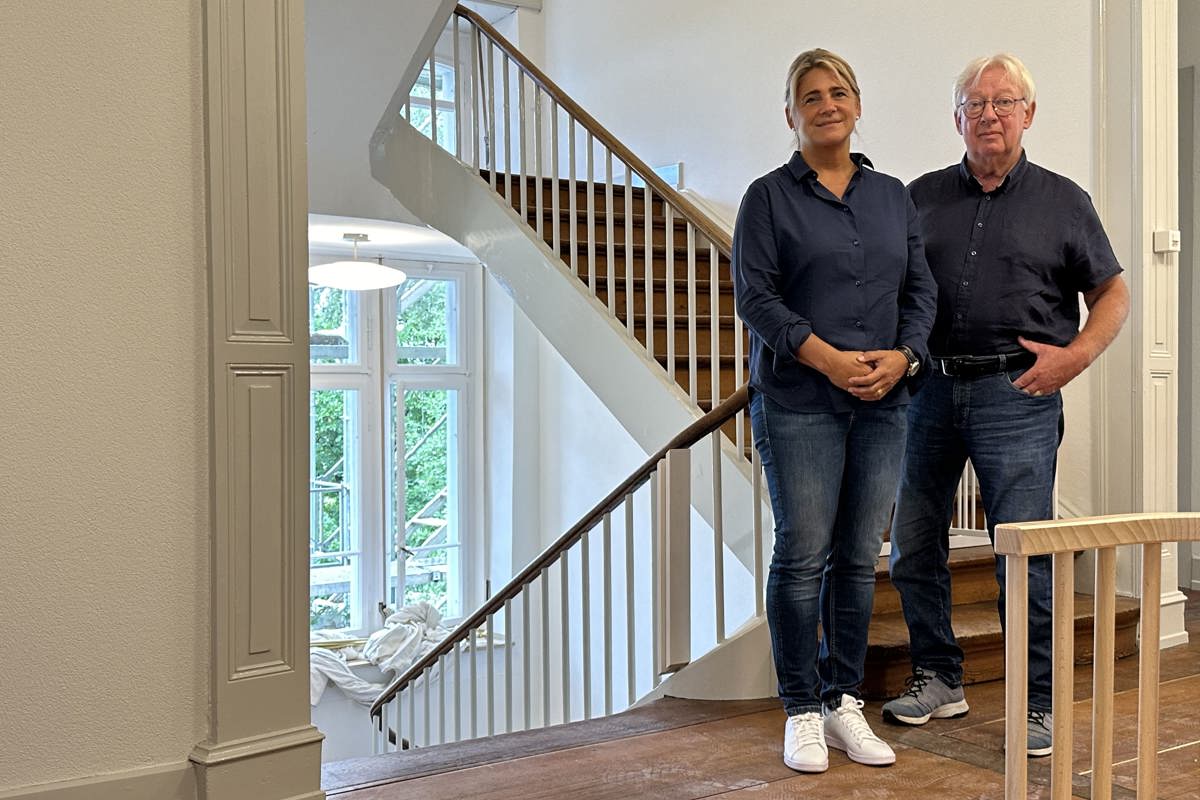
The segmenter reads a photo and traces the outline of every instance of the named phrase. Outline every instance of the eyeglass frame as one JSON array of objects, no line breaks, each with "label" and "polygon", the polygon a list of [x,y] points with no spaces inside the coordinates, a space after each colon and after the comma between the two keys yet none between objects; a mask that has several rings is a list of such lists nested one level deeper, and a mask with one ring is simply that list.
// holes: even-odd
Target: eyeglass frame
[{"label": "eyeglass frame", "polygon": [[[1026,97],[1011,98],[1003,97],[985,99],[977,98],[969,98],[960,102],[957,107],[966,119],[977,119],[981,117],[989,104],[991,105],[997,117],[1006,117],[1012,114],[1015,110],[1016,104],[1022,102],[1028,102]],[[1001,111],[1000,107],[996,105],[997,101],[1003,101],[1011,99],[1013,106],[1006,111]],[[978,111],[975,115],[970,114],[967,108],[968,103],[978,102],[981,103]]]}]

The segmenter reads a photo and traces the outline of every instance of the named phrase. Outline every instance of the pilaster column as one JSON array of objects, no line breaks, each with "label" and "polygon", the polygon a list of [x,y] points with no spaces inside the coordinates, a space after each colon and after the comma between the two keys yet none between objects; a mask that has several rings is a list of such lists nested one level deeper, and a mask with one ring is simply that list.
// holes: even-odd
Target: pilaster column
[{"label": "pilaster column", "polygon": [[201,800],[320,799],[320,734],[310,723],[308,696],[308,535],[307,494],[308,465],[307,194],[303,0],[206,0],[204,8],[208,177],[210,315],[211,499],[211,662],[208,736],[191,753]]},{"label": "pilaster column", "polygon": [[[1130,286],[1132,301],[1129,323],[1091,378],[1096,400],[1093,423],[1099,440],[1099,506],[1103,514],[1133,511],[1170,511],[1177,510],[1179,357],[1179,277],[1177,252],[1156,252],[1154,232],[1178,229],[1177,113],[1177,0],[1097,0],[1096,175],[1097,203]],[[1163,547],[1162,646],[1187,642],[1183,621],[1184,597],[1176,588],[1176,545]],[[1118,560],[1118,590],[1134,596],[1140,591],[1141,549],[1129,547]]]}]

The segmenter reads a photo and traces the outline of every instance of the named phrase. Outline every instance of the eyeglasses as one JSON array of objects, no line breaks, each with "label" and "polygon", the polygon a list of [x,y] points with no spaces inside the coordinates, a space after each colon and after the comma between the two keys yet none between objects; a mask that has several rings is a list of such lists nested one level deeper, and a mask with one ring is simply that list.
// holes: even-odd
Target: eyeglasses
[{"label": "eyeglasses", "polygon": [[964,101],[958,105],[966,118],[975,119],[980,117],[990,102],[997,116],[1007,116],[1011,114],[1018,102],[1024,102],[1025,98],[998,97],[990,100],[973,98]]}]

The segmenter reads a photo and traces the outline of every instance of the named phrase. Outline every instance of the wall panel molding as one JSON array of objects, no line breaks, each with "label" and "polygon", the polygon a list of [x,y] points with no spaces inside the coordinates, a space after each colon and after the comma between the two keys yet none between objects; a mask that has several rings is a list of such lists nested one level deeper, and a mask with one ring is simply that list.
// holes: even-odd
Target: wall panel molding
[{"label": "wall panel molding", "polygon": [[[1177,254],[1153,253],[1153,231],[1178,227],[1177,160],[1177,0],[1095,0],[1097,70],[1095,104],[1097,139],[1095,171],[1099,209],[1131,289],[1131,311],[1126,328],[1105,354],[1099,380],[1094,382],[1095,429],[1101,458],[1098,484],[1100,512],[1171,511],[1177,507],[1178,441],[1178,313],[1179,279]],[[1160,627],[1163,646],[1186,642],[1182,612],[1183,597],[1169,581],[1163,594]],[[1135,548],[1121,554],[1118,563],[1118,592],[1136,596],[1140,591],[1141,551]],[[1163,575],[1176,575],[1174,544],[1163,549]]]},{"label": "wall panel molding", "polygon": [[212,663],[208,735],[192,752],[198,797],[203,798],[320,798],[320,734],[309,722],[307,615],[308,574],[307,449],[309,376],[307,338],[307,203],[303,0],[205,0],[205,36],[209,230],[212,507]]}]

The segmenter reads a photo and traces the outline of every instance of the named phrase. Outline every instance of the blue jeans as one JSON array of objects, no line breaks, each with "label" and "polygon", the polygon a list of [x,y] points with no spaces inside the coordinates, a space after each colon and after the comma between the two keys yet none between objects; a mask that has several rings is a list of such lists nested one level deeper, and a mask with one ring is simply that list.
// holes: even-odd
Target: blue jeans
[{"label": "blue jeans", "polygon": [[[951,627],[951,580],[948,565],[948,535],[954,495],[967,457],[978,478],[990,538],[994,541],[995,524],[1051,519],[1057,449],[1062,437],[1062,401],[1060,393],[1034,398],[1011,384],[1024,370],[969,379],[932,374],[912,400],[908,413],[909,433],[891,535],[890,576],[900,595],[909,632],[912,664],[937,673],[951,687],[961,684],[963,655]],[[1051,710],[1052,561],[1048,555],[1029,559],[1029,607],[1028,698],[1030,710]],[[995,575],[1000,587],[999,614],[1004,622],[1005,559],[997,555]]]},{"label": "blue jeans", "polygon": [[[896,488],[905,438],[905,408],[869,406],[843,413],[797,413],[781,406],[759,392],[753,392],[750,405],[755,444],[761,456],[775,519],[774,549],[767,585],[766,608],[780,696],[788,715],[820,710],[822,703],[835,706],[843,693],[859,697],[875,586],[875,569]],[[818,621],[823,634],[818,645]]]}]

